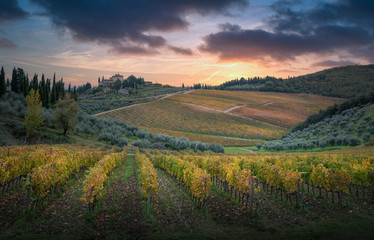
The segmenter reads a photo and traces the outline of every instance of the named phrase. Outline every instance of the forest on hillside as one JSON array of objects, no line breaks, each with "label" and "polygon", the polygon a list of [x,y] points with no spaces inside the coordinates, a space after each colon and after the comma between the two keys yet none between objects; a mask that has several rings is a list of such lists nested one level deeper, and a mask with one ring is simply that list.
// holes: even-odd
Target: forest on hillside
[{"label": "forest on hillside", "polygon": [[352,65],[354,66],[337,67],[306,75],[295,77],[291,77],[286,79],[267,76],[268,77],[259,77],[235,79],[221,84],[218,88],[222,90],[262,91],[294,93],[307,93],[326,96],[348,98],[356,97],[365,94],[369,94],[372,89],[374,89],[374,65]]}]

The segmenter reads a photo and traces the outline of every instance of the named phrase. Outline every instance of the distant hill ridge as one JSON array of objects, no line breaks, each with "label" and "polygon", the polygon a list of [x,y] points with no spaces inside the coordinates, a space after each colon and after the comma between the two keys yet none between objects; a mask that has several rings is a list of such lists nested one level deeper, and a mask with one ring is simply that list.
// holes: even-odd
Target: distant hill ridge
[{"label": "distant hill ridge", "polygon": [[280,92],[293,93],[307,93],[326,96],[350,98],[369,94],[374,88],[374,64],[368,65],[353,65],[341,67],[335,67],[314,73],[286,79],[270,77],[261,78],[257,77],[245,79],[243,78],[229,81],[224,83],[219,86],[220,89],[233,90],[247,90]]}]

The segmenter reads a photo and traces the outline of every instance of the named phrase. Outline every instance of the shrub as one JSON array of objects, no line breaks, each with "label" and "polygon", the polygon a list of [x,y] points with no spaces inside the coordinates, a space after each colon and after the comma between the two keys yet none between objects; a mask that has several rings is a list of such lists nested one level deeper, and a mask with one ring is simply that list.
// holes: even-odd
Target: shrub
[{"label": "shrub", "polygon": [[146,139],[139,139],[135,141],[131,144],[133,145],[140,148],[147,148],[149,147],[151,143]]},{"label": "shrub", "polygon": [[371,136],[370,133],[367,132],[362,135],[362,139],[366,142],[370,139]]},{"label": "shrub", "polygon": [[352,146],[356,146],[360,144],[361,144],[361,140],[357,137],[355,136],[351,136],[350,140],[350,144],[348,144]]},{"label": "shrub", "polygon": [[220,153],[224,153],[224,148],[223,146],[219,144],[211,143],[209,146],[209,150],[213,151],[211,152]]},{"label": "shrub", "polygon": [[151,146],[151,148],[159,149],[162,150],[160,149],[165,149],[165,148],[164,144],[157,142],[155,144],[154,142]]}]

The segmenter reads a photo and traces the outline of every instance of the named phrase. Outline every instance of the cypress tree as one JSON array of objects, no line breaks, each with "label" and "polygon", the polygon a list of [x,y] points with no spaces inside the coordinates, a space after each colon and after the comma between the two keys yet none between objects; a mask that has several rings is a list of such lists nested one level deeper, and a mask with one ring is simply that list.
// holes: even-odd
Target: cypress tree
[{"label": "cypress tree", "polygon": [[17,74],[16,68],[14,66],[12,74],[11,87],[11,91],[16,92],[14,93],[19,93],[19,84]]},{"label": "cypress tree", "polygon": [[73,91],[73,97],[76,102],[78,97],[78,96],[76,88],[76,86],[74,86]]},{"label": "cypress tree", "polygon": [[46,94],[45,93],[45,88],[46,84],[44,74],[42,74],[41,82],[39,84],[39,88],[40,98],[42,102],[42,104],[45,108],[46,99],[45,101]]},{"label": "cypress tree", "polygon": [[33,79],[31,83],[30,84],[30,90],[31,88],[34,89],[35,93],[38,89],[38,84],[39,86],[38,79],[38,75],[35,73],[33,77]]},{"label": "cypress tree", "polygon": [[5,76],[4,68],[2,66],[0,74],[0,97],[4,95],[6,91],[6,87]]},{"label": "cypress tree", "polygon": [[19,83],[19,89],[20,93],[21,93],[25,96],[26,96],[25,81],[25,77],[22,69],[22,72],[21,69],[18,68],[17,71],[17,76]]},{"label": "cypress tree", "polygon": [[51,80],[49,79],[47,79],[45,89],[45,104],[46,108],[49,108],[50,104],[50,94]]},{"label": "cypress tree", "polygon": [[54,105],[55,104],[57,100],[56,85],[55,77],[55,73],[54,73],[52,86],[51,99],[51,105]]},{"label": "cypress tree", "polygon": [[62,96],[63,99],[65,96],[65,91],[63,79],[62,77],[60,81],[61,82],[60,91],[61,95],[59,96]]},{"label": "cypress tree", "polygon": [[27,74],[24,80],[24,94],[25,96],[29,94],[29,90],[30,90],[29,86],[30,82],[29,84],[29,79],[28,74]]}]

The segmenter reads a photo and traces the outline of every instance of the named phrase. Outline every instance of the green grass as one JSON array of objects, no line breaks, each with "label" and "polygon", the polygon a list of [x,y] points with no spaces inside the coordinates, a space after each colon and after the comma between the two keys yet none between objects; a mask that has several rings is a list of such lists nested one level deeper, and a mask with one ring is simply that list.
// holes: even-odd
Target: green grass
[{"label": "green grass", "polygon": [[251,152],[248,148],[238,147],[225,147],[225,153],[238,154],[250,154]]}]

